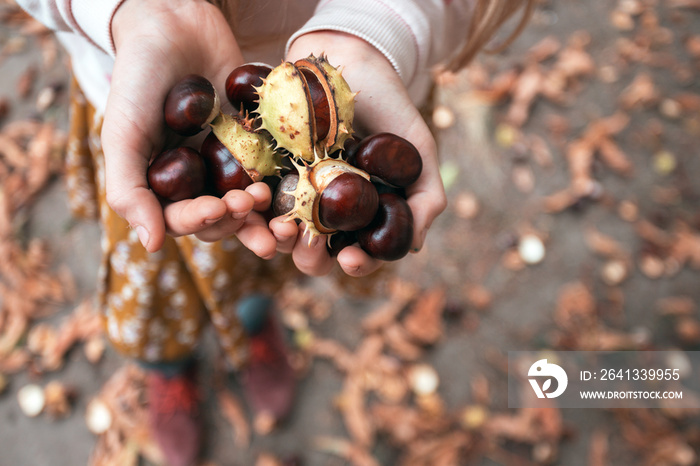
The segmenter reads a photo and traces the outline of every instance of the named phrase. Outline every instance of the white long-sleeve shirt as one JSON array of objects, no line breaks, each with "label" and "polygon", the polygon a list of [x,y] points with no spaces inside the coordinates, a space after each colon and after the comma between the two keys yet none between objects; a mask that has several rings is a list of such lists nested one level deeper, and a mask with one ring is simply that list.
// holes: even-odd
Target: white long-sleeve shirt
[{"label": "white long-sleeve shirt", "polygon": [[[342,31],[362,38],[382,52],[397,70],[414,101],[418,102],[424,99],[430,82],[430,68],[456,51],[467,33],[470,0],[289,0],[285,2],[257,0],[256,12],[238,25],[235,35],[243,37],[276,37],[280,39],[258,43],[242,40],[243,44],[252,43],[256,45],[243,46],[242,50],[245,60],[276,64],[283,58],[285,49],[296,37],[305,33],[322,30]],[[57,32],[57,36],[71,56],[74,75],[88,99],[99,112],[103,112],[106,104],[115,54],[115,50],[111,32],[111,23],[115,13],[124,0],[17,0],[18,4],[45,25]]]}]

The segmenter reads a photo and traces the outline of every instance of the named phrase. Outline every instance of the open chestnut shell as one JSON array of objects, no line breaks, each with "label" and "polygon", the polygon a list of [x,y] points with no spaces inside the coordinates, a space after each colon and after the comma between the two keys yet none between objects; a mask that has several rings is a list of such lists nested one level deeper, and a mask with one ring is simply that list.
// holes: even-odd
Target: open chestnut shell
[{"label": "open chestnut shell", "polygon": [[402,258],[409,252],[413,239],[413,216],[409,205],[402,197],[393,193],[384,193],[379,196],[379,208],[373,221],[366,227],[357,232],[357,239],[360,247],[372,257],[386,261],[394,261]]},{"label": "open chestnut shell", "polygon": [[185,77],[175,84],[166,97],[164,105],[164,115],[166,123],[172,130],[183,136],[192,136],[198,133],[212,121],[220,111],[220,102],[214,86],[204,77],[192,74]]},{"label": "open chestnut shell", "polygon": [[261,181],[266,176],[278,175],[282,166],[281,156],[274,149],[269,134],[256,129],[253,119],[221,113],[211,122],[212,131],[218,140],[223,144],[246,171],[248,175],[254,182]]},{"label": "open chestnut shell", "polygon": [[326,91],[318,76],[310,70],[306,68],[301,68],[300,71],[306,82],[310,99],[312,103],[316,140],[324,140],[328,135],[331,124],[332,112]]},{"label": "open chestnut shell", "polygon": [[413,144],[396,134],[384,132],[375,134],[364,139],[360,143],[352,152],[352,163],[359,168],[389,184],[399,187],[406,187],[414,183],[419,177],[422,171],[422,160],[418,151]]},{"label": "open chestnut shell", "polygon": [[344,248],[353,244],[357,242],[357,237],[356,232],[352,231],[338,231],[330,237],[327,243],[327,249],[331,257],[336,257]]},{"label": "open chestnut shell", "polygon": [[228,76],[225,84],[226,94],[228,99],[236,110],[242,110],[249,113],[254,111],[257,107],[257,102],[258,96],[255,87],[261,86],[264,80],[269,74],[273,67],[263,63],[248,63],[235,68]]},{"label": "open chestnut shell", "polygon": [[180,147],[163,152],[155,157],[148,169],[147,178],[149,185],[153,192],[165,199],[172,201],[177,201],[194,198],[202,193],[205,186],[206,168],[203,160],[195,150],[187,147]]},{"label": "open chestnut shell", "polygon": [[229,191],[235,189],[244,189],[254,182],[243,167],[233,155],[218,139],[213,132],[210,132],[203,142],[200,151],[201,156],[206,166],[208,175],[208,186],[211,191],[218,196],[222,197]]},{"label": "open chestnut shell", "polygon": [[255,111],[262,121],[261,128],[269,132],[280,147],[285,149],[295,158],[311,163],[317,158],[343,148],[345,142],[353,133],[352,123],[354,115],[354,98],[356,94],[352,92],[339,70],[331,66],[324,56],[319,57],[311,56],[293,63],[285,62],[273,69],[264,81],[262,85],[256,88],[259,105]]},{"label": "open chestnut shell", "polygon": [[[311,165],[301,162],[297,166],[296,186],[282,187],[279,191],[291,197],[285,198],[278,194],[278,203],[284,202],[286,214],[289,220],[301,220],[309,234],[309,241],[320,234],[332,234],[340,230],[355,230],[366,225],[372,220],[378,205],[378,196],[368,174],[342,160],[328,157],[316,159]],[[292,209],[287,211],[292,199],[294,204]]]}]

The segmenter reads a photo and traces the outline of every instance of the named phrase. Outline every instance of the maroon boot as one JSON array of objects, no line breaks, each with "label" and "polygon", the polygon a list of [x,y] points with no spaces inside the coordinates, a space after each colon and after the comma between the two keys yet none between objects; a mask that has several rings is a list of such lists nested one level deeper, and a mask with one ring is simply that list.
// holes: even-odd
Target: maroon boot
[{"label": "maroon boot", "polygon": [[296,377],[288,359],[288,351],[282,334],[282,330],[274,315],[272,299],[263,296],[255,295],[239,303],[238,314],[249,337],[250,347],[250,357],[248,365],[241,372],[241,382],[247,398],[258,417],[266,418],[274,423],[287,417],[293,405],[296,386]]},{"label": "maroon boot", "polygon": [[147,377],[148,412],[151,431],[169,466],[190,466],[196,464],[202,442],[202,423],[200,413],[200,398],[196,383],[195,366],[191,365],[188,369],[171,376],[157,370],[148,370]]}]

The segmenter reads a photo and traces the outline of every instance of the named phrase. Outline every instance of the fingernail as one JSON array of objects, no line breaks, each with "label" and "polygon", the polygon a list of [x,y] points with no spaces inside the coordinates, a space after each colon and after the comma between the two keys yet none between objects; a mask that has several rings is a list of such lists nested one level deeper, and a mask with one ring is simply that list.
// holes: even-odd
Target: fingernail
[{"label": "fingernail", "polygon": [[221,217],[210,219],[205,219],[203,223],[206,225],[210,225],[215,223],[222,219],[223,217],[224,216],[219,216]]},{"label": "fingernail", "polygon": [[243,212],[234,212],[232,213],[232,217],[237,220],[244,219],[250,212],[251,211],[247,211]]},{"label": "fingernail", "polygon": [[147,247],[150,237],[148,230],[144,227],[140,225],[135,227],[135,229],[140,241],[145,248]]}]

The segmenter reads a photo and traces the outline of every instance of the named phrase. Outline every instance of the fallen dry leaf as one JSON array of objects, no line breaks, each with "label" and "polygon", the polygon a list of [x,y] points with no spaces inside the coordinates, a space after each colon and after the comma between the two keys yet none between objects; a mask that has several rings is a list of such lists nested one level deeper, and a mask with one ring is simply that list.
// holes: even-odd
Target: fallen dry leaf
[{"label": "fallen dry leaf", "polygon": [[493,301],[493,295],[487,288],[482,285],[476,284],[466,284],[462,289],[463,294],[468,305],[473,308],[479,311],[483,311],[489,308]]},{"label": "fallen dry leaf", "polygon": [[336,405],[341,413],[346,427],[350,435],[356,443],[365,447],[373,445],[375,432],[373,423],[366,410],[365,403],[365,391],[359,375],[346,378],[341,392],[336,401]]},{"label": "fallen dry leaf", "polygon": [[239,448],[245,448],[249,446],[251,433],[249,424],[243,407],[239,399],[229,390],[221,387],[217,392],[217,400],[222,413],[233,429],[233,433],[234,445]]},{"label": "fallen dry leaf", "polygon": [[622,91],[619,101],[623,109],[628,110],[641,107],[642,108],[651,106],[659,100],[659,94],[650,74],[646,73],[639,73],[629,86]]},{"label": "fallen dry leaf", "polygon": [[588,326],[595,322],[596,304],[596,300],[587,286],[580,282],[572,282],[562,287],[559,293],[554,314],[555,321],[560,328],[567,329],[576,329],[582,326]]},{"label": "fallen dry leaf", "polygon": [[332,454],[340,457],[344,459],[354,466],[379,466],[380,463],[364,448],[341,438],[327,437],[318,437],[314,439],[314,446],[316,450]]},{"label": "fallen dry leaf", "polygon": [[22,98],[27,98],[32,91],[36,81],[38,74],[38,69],[34,66],[29,66],[20,76],[17,82],[16,87],[16,93]]},{"label": "fallen dry leaf", "polygon": [[617,173],[624,176],[630,176],[633,174],[634,168],[630,160],[625,153],[621,150],[619,146],[610,139],[605,138],[600,140],[598,146],[598,150],[602,161],[611,169]]},{"label": "fallen dry leaf", "polygon": [[388,349],[394,354],[405,361],[414,361],[418,359],[423,355],[423,351],[422,347],[412,341],[411,335],[407,333],[404,327],[397,323],[386,328],[382,335],[386,344]]},{"label": "fallen dry leaf", "polygon": [[389,300],[387,301],[364,317],[362,321],[362,327],[365,331],[370,332],[377,331],[393,324],[400,313],[418,294],[418,290],[415,284],[398,280],[392,280],[389,284]]},{"label": "fallen dry leaf", "polygon": [[697,306],[695,300],[688,296],[673,296],[660,299],[656,303],[656,308],[661,315],[672,316],[691,316],[695,314],[697,310]]},{"label": "fallen dry leaf", "polygon": [[610,447],[609,442],[609,435],[604,431],[600,429],[597,429],[592,433],[589,445],[588,458],[588,466],[608,466],[609,462],[609,451]]},{"label": "fallen dry leaf", "polygon": [[66,385],[59,381],[55,380],[48,383],[44,388],[44,392],[46,403],[44,410],[48,415],[55,419],[59,419],[71,415],[72,403],[76,396],[75,389]]},{"label": "fallen dry leaf", "polygon": [[529,117],[531,107],[542,90],[543,82],[545,77],[539,65],[534,62],[526,67],[516,81],[512,94],[512,102],[507,114],[506,119],[509,123],[517,127],[521,127]]},{"label": "fallen dry leaf", "polygon": [[410,336],[416,341],[422,344],[434,344],[441,338],[443,333],[442,316],[445,306],[446,300],[446,293],[443,287],[437,287],[422,294],[411,307],[403,321],[403,326]]},{"label": "fallen dry leaf", "polygon": [[260,453],[256,459],[255,466],[285,466],[282,462],[272,454],[263,452],[264,453]]},{"label": "fallen dry leaf", "polygon": [[608,259],[625,259],[629,257],[629,254],[621,243],[610,236],[604,234],[592,227],[590,227],[585,230],[584,236],[586,244],[592,252]]},{"label": "fallen dry leaf", "polygon": [[560,51],[562,45],[558,38],[554,35],[550,35],[545,37],[527,50],[526,60],[537,62],[541,62],[553,57],[556,53]]}]

